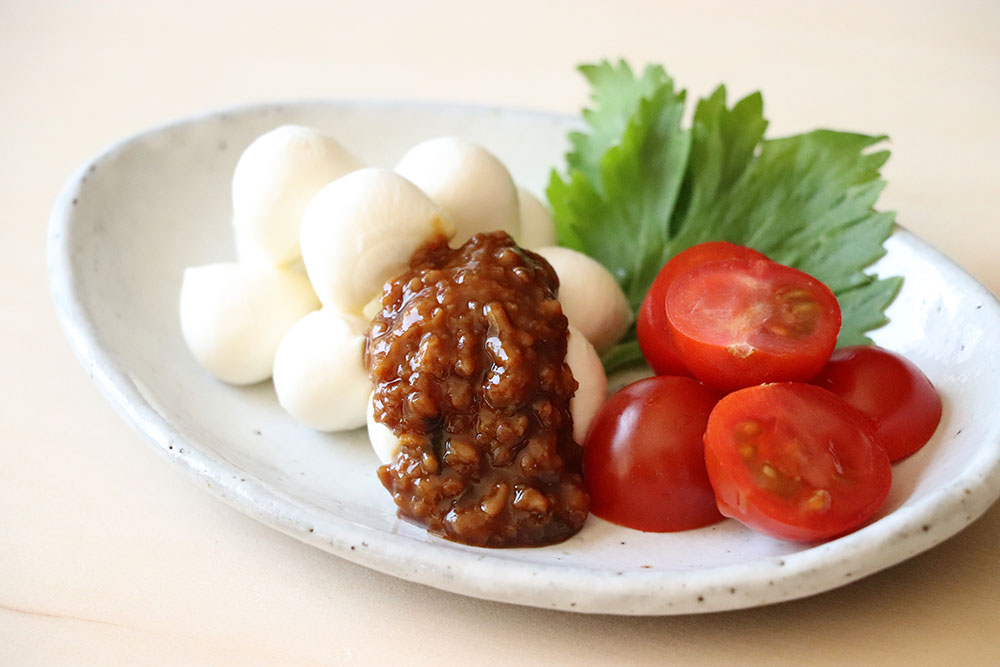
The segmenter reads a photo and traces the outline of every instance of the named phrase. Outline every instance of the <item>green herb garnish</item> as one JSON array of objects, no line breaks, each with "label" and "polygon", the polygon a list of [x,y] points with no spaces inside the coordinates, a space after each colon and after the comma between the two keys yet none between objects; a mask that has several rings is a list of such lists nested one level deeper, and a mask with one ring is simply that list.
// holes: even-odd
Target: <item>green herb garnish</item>
[{"label": "green herb garnish", "polygon": [[[572,133],[565,174],[553,171],[547,191],[561,244],[581,251],[600,261],[617,279],[635,312],[664,262],[691,245],[711,240],[725,240],[757,249],[778,262],[798,268],[825,282],[838,297],[844,318],[838,345],[871,343],[865,333],[888,322],[884,312],[901,287],[902,277],[880,278],[863,270],[884,254],[883,243],[892,232],[895,214],[873,209],[884,184],[879,171],[890,155],[887,150],[871,150],[887,138],[824,129],[777,139],[764,139],[766,124],[761,93],[753,93],[728,108],[724,85],[697,103],[690,128],[681,127],[686,95],[660,66],[648,66],[639,78],[623,60],[616,65],[606,62],[579,68],[592,86],[593,107],[582,112],[589,131]],[[608,372],[642,361],[633,330],[603,357]]]}]

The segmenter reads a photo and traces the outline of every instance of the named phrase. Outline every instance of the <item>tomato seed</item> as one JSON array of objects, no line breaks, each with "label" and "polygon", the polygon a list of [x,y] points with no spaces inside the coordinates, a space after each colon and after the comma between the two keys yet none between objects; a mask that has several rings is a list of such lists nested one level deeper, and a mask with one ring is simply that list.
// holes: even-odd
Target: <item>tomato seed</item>
[{"label": "tomato seed", "polygon": [[777,336],[786,337],[789,335],[789,329],[783,324],[779,322],[769,322],[766,326],[766,330],[771,333]]},{"label": "tomato seed", "polygon": [[809,301],[803,301],[795,303],[790,309],[792,315],[797,319],[802,319],[806,317],[813,318],[819,309],[819,304],[811,300]]},{"label": "tomato seed", "polygon": [[792,288],[785,291],[779,292],[780,297],[786,300],[795,300],[804,301],[809,300],[812,295],[808,290],[800,288]]},{"label": "tomato seed", "polygon": [[805,503],[806,510],[813,512],[824,512],[830,509],[832,502],[832,497],[829,491],[825,489],[817,489]]}]

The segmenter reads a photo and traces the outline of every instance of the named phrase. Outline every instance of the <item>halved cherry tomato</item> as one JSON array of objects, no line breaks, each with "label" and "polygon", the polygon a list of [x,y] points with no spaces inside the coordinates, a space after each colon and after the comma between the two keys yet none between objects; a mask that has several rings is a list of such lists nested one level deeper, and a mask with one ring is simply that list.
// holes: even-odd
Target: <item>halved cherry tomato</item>
[{"label": "halved cherry tomato", "polygon": [[590,509],[595,515],[624,526],[650,532],[678,531],[704,526],[721,520],[705,467],[703,436],[709,414],[719,398],[716,393],[694,379],[686,377],[657,376],[629,384],[606,401],[592,422],[585,442],[583,468],[584,481],[591,497]]},{"label": "halved cherry tomato", "polygon": [[640,348],[647,362],[657,375],[690,375],[670,336],[665,307],[667,292],[677,277],[699,265],[709,262],[727,259],[767,259],[765,255],[747,247],[723,241],[712,241],[693,246],[672,257],[661,269],[641,305],[636,322],[636,331]]},{"label": "halved cherry tomato", "polygon": [[934,434],[942,414],[942,401],[932,384],[916,365],[899,355],[875,346],[855,346],[835,351],[826,367],[811,382],[835,393],[874,421],[877,435],[893,461],[901,459],[920,449]]},{"label": "halved cherry tomato", "polygon": [[733,390],[766,382],[809,380],[823,368],[835,346],[841,323],[841,312],[835,296],[823,283],[797,269],[761,259],[737,259],[704,263],[679,276],[669,288],[666,298],[666,312],[672,339],[684,362],[696,378],[721,390]]},{"label": "halved cherry tomato", "polygon": [[888,456],[876,436],[872,422],[833,393],[812,385],[800,383],[776,383],[742,389],[721,399],[711,414],[705,436],[706,465],[721,512],[761,532],[787,540],[810,542],[838,536],[859,527],[873,516],[885,500],[891,484],[891,468]]}]

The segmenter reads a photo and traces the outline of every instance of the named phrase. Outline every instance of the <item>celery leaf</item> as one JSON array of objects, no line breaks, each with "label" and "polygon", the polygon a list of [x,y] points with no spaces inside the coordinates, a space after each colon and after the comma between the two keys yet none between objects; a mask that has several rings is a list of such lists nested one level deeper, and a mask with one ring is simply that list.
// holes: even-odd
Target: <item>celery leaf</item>
[{"label": "celery leaf", "polygon": [[[697,103],[689,128],[681,127],[686,98],[661,66],[650,66],[637,78],[626,63],[603,63],[580,67],[593,88],[593,107],[583,113],[590,132],[573,132],[564,174],[553,170],[547,192],[561,243],[595,257],[616,277],[635,312],[661,266],[678,252],[703,241],[724,240],[756,248],[774,260],[806,271],[831,286],[841,305],[844,320],[839,345],[870,342],[865,333],[886,323],[884,312],[900,288],[902,278],[880,278],[864,271],[884,253],[883,244],[894,228],[894,213],[877,211],[874,205],[885,184],[879,173],[890,153],[877,148],[887,138],[824,129],[777,139],[764,139],[766,124],[761,93],[753,93],[728,107],[724,85]],[[632,329],[620,345],[605,353],[605,363],[617,368],[641,360]]]}]

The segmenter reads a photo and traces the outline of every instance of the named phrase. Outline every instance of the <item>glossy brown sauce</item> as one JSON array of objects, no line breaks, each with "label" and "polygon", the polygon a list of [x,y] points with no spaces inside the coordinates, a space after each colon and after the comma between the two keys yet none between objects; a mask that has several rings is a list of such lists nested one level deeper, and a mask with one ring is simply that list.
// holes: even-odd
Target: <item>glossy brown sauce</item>
[{"label": "glossy brown sauce", "polygon": [[587,515],[589,501],[580,473],[582,450],[573,440],[569,401],[578,386],[565,362],[568,323],[556,298],[559,280],[544,258],[516,246],[506,232],[476,235],[459,249],[450,249],[443,237],[436,238],[414,253],[409,270],[387,284],[367,342],[366,361],[375,389],[375,419],[395,431],[402,448],[392,463],[378,468],[379,479],[392,495],[402,515],[424,523],[430,532],[465,544],[495,547],[534,546],[560,542],[578,531]]}]

